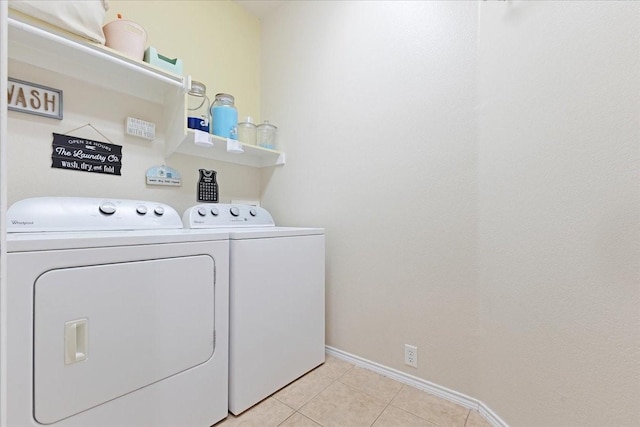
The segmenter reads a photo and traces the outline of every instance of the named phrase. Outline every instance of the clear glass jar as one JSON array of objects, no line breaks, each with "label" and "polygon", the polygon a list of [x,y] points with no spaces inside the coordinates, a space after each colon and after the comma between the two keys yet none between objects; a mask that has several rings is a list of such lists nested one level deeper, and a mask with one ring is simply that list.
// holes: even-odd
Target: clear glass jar
[{"label": "clear glass jar", "polygon": [[265,120],[264,123],[257,126],[257,145],[264,148],[272,149],[276,149],[276,141],[277,127],[271,124]]},{"label": "clear glass jar", "polygon": [[218,93],[211,108],[212,126],[212,132],[213,134],[224,138],[237,139],[237,110],[234,105],[234,97],[231,95],[222,93]]},{"label": "clear glass jar", "polygon": [[238,123],[238,140],[246,144],[256,145],[256,126],[253,122],[253,119],[250,117],[246,117],[245,121]]},{"label": "clear glass jar", "polygon": [[200,130],[208,133],[210,128],[210,101],[206,94],[206,87],[202,82],[192,81],[190,90],[188,93],[188,128]]}]

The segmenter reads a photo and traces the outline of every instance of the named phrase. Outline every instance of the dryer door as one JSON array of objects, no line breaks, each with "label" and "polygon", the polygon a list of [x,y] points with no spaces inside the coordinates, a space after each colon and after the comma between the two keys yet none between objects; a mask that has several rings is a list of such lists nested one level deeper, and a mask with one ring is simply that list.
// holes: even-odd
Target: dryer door
[{"label": "dryer door", "polygon": [[51,270],[41,275],[35,283],[34,306],[34,411],[37,422],[50,424],[124,395],[205,362],[214,354],[214,260],[208,255],[182,257]]}]

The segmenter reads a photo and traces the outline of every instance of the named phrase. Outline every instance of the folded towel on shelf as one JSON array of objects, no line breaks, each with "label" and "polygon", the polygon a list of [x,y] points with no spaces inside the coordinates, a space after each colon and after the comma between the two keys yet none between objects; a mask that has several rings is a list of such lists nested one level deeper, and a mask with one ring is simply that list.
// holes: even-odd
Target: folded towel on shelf
[{"label": "folded towel on shelf", "polygon": [[107,11],[109,7],[107,0],[72,0],[52,1],[30,0],[9,0],[9,8],[22,14],[94,42],[105,45],[105,37],[102,29]]}]

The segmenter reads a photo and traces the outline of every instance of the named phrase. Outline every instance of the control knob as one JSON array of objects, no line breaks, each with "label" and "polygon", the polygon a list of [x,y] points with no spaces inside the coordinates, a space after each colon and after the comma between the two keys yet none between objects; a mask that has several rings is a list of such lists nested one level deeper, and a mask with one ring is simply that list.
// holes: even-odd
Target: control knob
[{"label": "control knob", "polygon": [[202,207],[198,207],[197,210],[198,215],[202,217],[206,216],[206,209]]},{"label": "control knob", "polygon": [[154,212],[156,215],[161,216],[164,214],[164,208],[160,206],[156,206],[158,207],[155,207]]},{"label": "control knob", "polygon": [[211,207],[211,214],[214,216],[218,216],[219,214],[219,210],[217,208],[213,207],[212,209]]},{"label": "control knob", "polygon": [[257,214],[257,210],[254,208],[250,208],[249,212],[251,216],[255,217]]},{"label": "control knob", "polygon": [[141,215],[145,215],[147,212],[147,207],[144,205],[140,205],[136,208],[136,212]]},{"label": "control knob", "polygon": [[237,217],[239,216],[240,212],[238,207],[234,206],[230,208],[230,212],[232,216]]},{"label": "control knob", "polygon": [[109,202],[103,202],[99,207],[100,212],[107,215],[111,215],[115,213],[116,211],[116,207],[113,203]]}]

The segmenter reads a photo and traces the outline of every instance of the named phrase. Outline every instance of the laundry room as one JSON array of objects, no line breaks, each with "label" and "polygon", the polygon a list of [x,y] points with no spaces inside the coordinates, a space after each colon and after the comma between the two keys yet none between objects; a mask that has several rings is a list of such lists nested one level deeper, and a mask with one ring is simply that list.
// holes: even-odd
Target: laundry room
[{"label": "laundry room", "polygon": [[[96,0],[75,3],[103,7],[100,15],[71,16],[60,22],[27,8],[30,1],[0,2],[0,85],[9,94],[0,104],[0,426],[44,425],[170,425],[184,414],[189,425],[292,425],[630,426],[640,423],[640,2],[598,1],[581,2],[508,0],[428,1],[186,0],[182,1]],[[46,347],[33,337],[38,326],[57,321],[71,361],[64,370],[82,366],[110,342],[85,340],[105,325],[71,307],[72,301],[112,300],[107,275],[124,279],[129,268],[162,284],[156,290],[142,279],[111,327],[126,329],[137,309],[154,317],[145,293],[173,314],[159,316],[164,343],[135,339],[154,335],[153,326],[135,326],[122,344],[140,352],[164,354],[148,371],[127,364],[126,385],[101,377],[104,387],[77,396],[73,381],[94,377],[78,375],[59,385],[78,399],[68,406],[55,387],[36,385]],[[98,204],[100,222],[131,208],[136,226],[97,238],[11,238],[9,207],[33,198],[76,198]],[[277,296],[299,291],[292,286],[269,292],[257,288],[242,296],[248,314],[269,303],[271,311],[245,324],[263,350],[234,348],[233,336],[243,323],[233,319],[234,279],[268,272],[301,277],[313,270],[315,287],[288,313]],[[314,340],[312,361],[287,380],[260,376],[296,365],[285,357],[304,353],[305,335],[323,336],[321,361]],[[104,24],[126,25],[140,43],[134,57],[120,46],[106,47]],[[255,397],[226,382],[233,371],[233,352],[256,355],[235,371],[260,370],[242,383]],[[206,399],[181,398],[201,387],[224,401],[223,410],[190,417]],[[215,133],[213,107],[230,104],[237,116],[229,134]],[[183,336],[172,301],[184,309],[206,299],[190,321],[204,326]],[[96,293],[69,286],[69,302],[47,292],[60,282],[96,280]],[[270,334],[265,317],[291,324],[313,311],[313,323],[298,322],[298,330]],[[171,286],[182,276],[172,273],[175,261],[198,277],[181,294]],[[209,129],[197,129],[186,119],[205,104]],[[182,362],[167,342],[175,340],[184,348],[194,345],[193,360]],[[54,200],[51,210],[61,220],[82,209]],[[97,18],[96,34],[78,34],[64,26],[74,20],[87,27]],[[244,249],[244,243],[284,242],[276,259],[271,249]],[[43,282],[27,292],[10,281],[36,282],[41,262]],[[166,407],[148,419],[131,408],[148,408]],[[226,378],[210,390],[199,377]],[[256,264],[234,263],[239,254],[256,256]],[[268,231],[229,230],[243,222]],[[55,281],[57,270],[70,267],[69,279]],[[127,359],[124,346],[107,363]],[[305,264],[307,250],[323,263]],[[228,221],[218,229],[207,229],[208,221]],[[239,392],[237,407],[226,401]]]},{"label": "laundry room", "polygon": [[[7,145],[9,174],[13,183],[8,192],[9,203],[28,197],[43,196],[95,196],[164,201],[182,212],[196,202],[199,169],[216,170],[222,200],[239,200],[260,201],[260,177],[258,168],[213,161],[209,158],[179,155],[165,156],[168,124],[176,119],[162,102],[164,93],[150,84],[140,90],[150,94],[131,93],[112,73],[96,73],[96,78],[78,79],[63,73],[45,72],[25,62],[9,61],[9,77],[62,90],[62,120],[15,112],[9,112],[8,136],[17,143]],[[191,9],[180,6],[178,2],[167,2],[151,7],[145,2],[110,2],[105,15],[105,23],[118,20],[117,15],[141,23],[147,33],[148,45],[173,58],[179,56],[183,64],[183,73],[208,86],[208,96],[214,98],[215,91],[233,93],[239,113],[259,120],[260,105],[259,80],[259,22],[233,3],[217,2],[193,3]],[[56,168],[52,167],[52,132],[122,146],[121,175]],[[146,178],[148,169],[165,165],[178,172],[181,179],[181,186],[148,185]],[[128,117],[154,124],[155,133],[153,140],[126,134],[126,122]],[[92,73],[91,67],[78,60],[69,59],[72,68],[81,73]],[[167,25],[176,29],[167,33]],[[53,56],[49,61],[63,61]],[[214,60],[228,55],[228,60]],[[15,50],[28,50],[21,45]],[[143,78],[137,85],[146,85]]]}]

